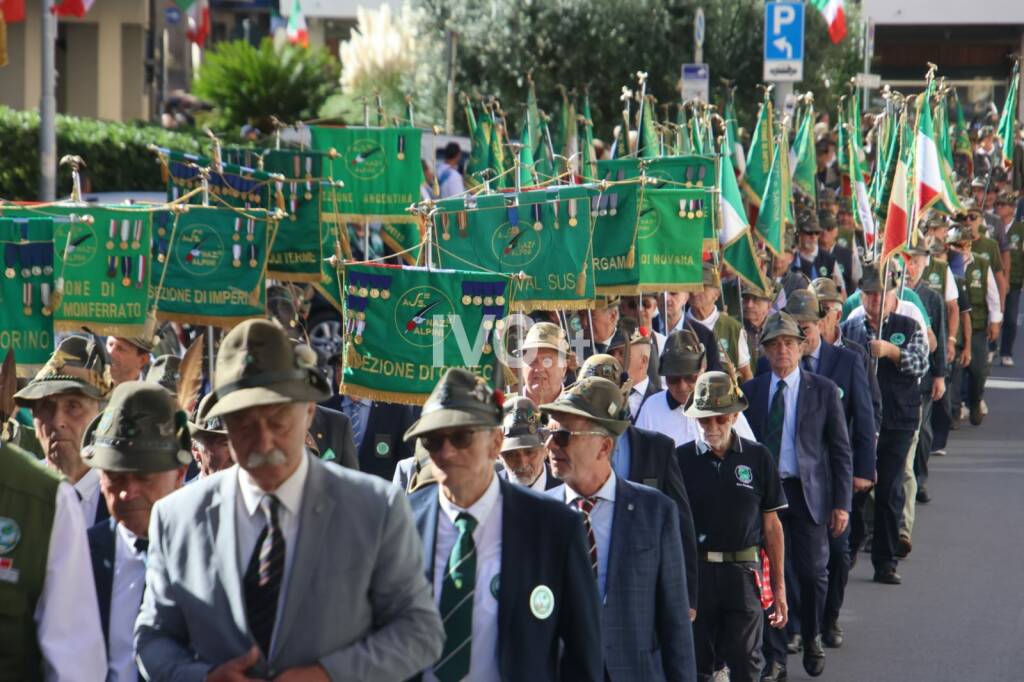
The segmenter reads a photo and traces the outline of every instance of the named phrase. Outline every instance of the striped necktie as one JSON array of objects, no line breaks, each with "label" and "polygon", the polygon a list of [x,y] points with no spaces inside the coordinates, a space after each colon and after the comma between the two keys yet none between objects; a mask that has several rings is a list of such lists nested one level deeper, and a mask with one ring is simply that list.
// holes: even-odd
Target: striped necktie
[{"label": "striped necktie", "polygon": [[247,568],[244,579],[244,587],[246,611],[250,628],[263,653],[268,656],[277,610],[284,570],[286,547],[285,540],[278,521],[278,514],[280,503],[276,496],[268,495],[262,498],[260,505],[266,519],[266,523],[258,539]]},{"label": "striped necktie", "polygon": [[576,505],[583,515],[584,519],[584,524],[587,535],[589,556],[593,571],[596,579],[598,576],[598,569],[599,565],[597,548],[595,535],[591,521],[591,514],[598,500],[596,496],[594,497],[578,497],[575,501]]},{"label": "striped necktie", "polygon": [[470,670],[473,611],[476,571],[476,550],[472,534],[479,522],[468,513],[461,512],[454,521],[458,536],[449,556],[448,567],[442,583],[440,607],[446,638],[442,656],[432,670],[440,682],[457,682],[466,678]]}]

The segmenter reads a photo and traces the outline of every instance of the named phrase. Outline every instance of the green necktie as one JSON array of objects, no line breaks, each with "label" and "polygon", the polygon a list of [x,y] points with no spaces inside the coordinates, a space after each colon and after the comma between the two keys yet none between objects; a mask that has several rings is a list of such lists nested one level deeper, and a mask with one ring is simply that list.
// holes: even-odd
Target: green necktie
[{"label": "green necktie", "polygon": [[476,570],[476,551],[472,534],[477,525],[477,519],[464,512],[459,514],[454,522],[458,535],[448,560],[448,569],[442,582],[440,607],[446,638],[442,656],[434,667],[434,673],[440,682],[457,682],[466,678],[470,669],[473,610]]},{"label": "green necktie", "polygon": [[770,405],[765,428],[763,443],[770,452],[777,466],[779,463],[785,414],[785,401],[784,397],[787,386],[785,381],[780,379],[777,384],[776,390]]}]

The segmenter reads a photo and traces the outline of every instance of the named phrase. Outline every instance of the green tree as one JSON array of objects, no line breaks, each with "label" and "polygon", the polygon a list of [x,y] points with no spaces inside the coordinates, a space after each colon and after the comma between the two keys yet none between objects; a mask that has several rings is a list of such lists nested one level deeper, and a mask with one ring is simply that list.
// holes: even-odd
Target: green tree
[{"label": "green tree", "polygon": [[242,40],[219,43],[207,53],[193,83],[193,92],[214,105],[213,124],[219,128],[236,128],[248,123],[256,126],[265,133],[272,130],[271,116],[290,122],[315,118],[329,96],[338,90],[339,64],[326,50],[307,48],[286,44],[276,48],[271,38],[265,38],[258,47]]},{"label": "green tree", "polygon": [[[677,101],[681,63],[693,61],[692,25],[696,7],[704,6],[707,22],[704,55],[714,79],[725,78],[736,81],[739,122],[750,128],[760,99],[755,86],[761,82],[764,0],[654,0],[458,0],[416,0],[424,21],[419,34],[441,44],[447,28],[458,33],[457,85],[460,90],[499,97],[517,130],[525,107],[525,75],[532,70],[541,106],[551,114],[558,105],[557,84],[581,91],[588,87],[597,136],[610,140],[612,128],[622,120],[621,87],[637,88],[636,71],[649,73],[648,88],[663,103]],[[828,108],[846,88],[842,84],[857,71],[858,39],[856,29],[838,46],[831,45],[823,19],[812,9],[807,10],[805,82],[796,84],[797,90],[813,90],[820,108]],[[856,11],[847,13],[850,27],[858,26]],[[721,93],[713,91],[712,99],[717,102]]]}]

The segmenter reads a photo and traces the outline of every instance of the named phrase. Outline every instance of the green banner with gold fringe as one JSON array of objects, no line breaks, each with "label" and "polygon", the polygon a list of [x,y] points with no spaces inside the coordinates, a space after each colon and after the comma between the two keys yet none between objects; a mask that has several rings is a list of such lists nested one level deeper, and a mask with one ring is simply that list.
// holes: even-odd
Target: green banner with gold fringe
[{"label": "green banner with gold fringe", "polygon": [[419,128],[404,127],[394,128],[332,127],[311,126],[312,147],[330,155],[331,178],[344,184],[324,194],[324,220],[337,223],[355,222],[416,223],[418,218],[406,210],[419,199],[423,176],[420,154],[422,132]]},{"label": "green banner with gold fringe", "polygon": [[262,210],[241,211],[220,208],[189,207],[183,211],[163,211],[156,214],[157,236],[154,246],[155,259],[150,285],[158,319],[187,323],[230,327],[246,319],[265,316],[266,298],[265,284],[268,248],[274,239],[277,224]]},{"label": "green banner with gold fringe", "polygon": [[[640,233],[640,197],[644,190],[670,188],[687,189],[696,193],[690,199],[711,208],[714,203],[716,158],[708,156],[689,155],[674,157],[604,160],[598,162],[598,179],[610,183],[608,187],[593,199],[591,208],[594,222],[594,266],[597,292],[606,295],[632,295],[644,290],[654,290],[658,277],[652,276],[643,289],[636,241]],[[717,245],[711,210],[692,211],[695,220],[702,221],[702,235],[705,249]],[[641,176],[646,176],[646,182],[641,182]]]},{"label": "green banner with gold fringe", "polygon": [[693,291],[702,289],[702,255],[705,225],[713,219],[710,215],[713,210],[712,194],[703,189],[652,189],[645,187],[640,192],[640,208],[637,223],[636,245],[638,270],[638,288],[640,293],[671,291]]},{"label": "green banner with gold fringe", "polygon": [[54,222],[52,218],[1,218],[0,223],[0,251],[4,259],[4,275],[0,283],[0,357],[6,357],[8,352],[13,350],[19,368],[26,373],[30,367],[37,367],[45,363],[53,351],[53,335],[52,298],[54,273],[53,266],[53,242]]},{"label": "green banner with gold fringe", "polygon": [[340,393],[369,399],[422,405],[448,367],[464,367],[494,385],[495,345],[507,311],[509,279],[505,277],[486,273],[399,266],[365,265],[347,265],[342,272],[345,299],[344,370]]},{"label": "green banner with gold fringe", "polygon": [[150,249],[153,238],[153,208],[140,206],[86,205],[60,203],[15,208],[4,206],[0,214],[5,217],[58,217],[54,224],[52,265],[54,278],[52,310],[55,330],[60,331],[76,331],[86,328],[99,335],[134,336],[143,335],[150,298],[147,283],[152,261]]},{"label": "green banner with gold fringe", "polygon": [[592,253],[590,206],[594,191],[584,186],[563,186],[542,190],[442,200],[437,203],[434,218],[434,259],[442,267],[472,267],[491,272],[522,276],[511,279],[510,309],[515,311],[584,309],[593,305],[595,290]]},{"label": "green banner with gold fringe", "polygon": [[284,209],[287,215],[279,222],[277,235],[269,256],[268,277],[288,281],[316,282],[320,280],[322,259],[330,256],[333,250],[324,255],[321,213],[324,191],[330,189],[323,172],[327,161],[325,153],[306,150],[267,150],[262,157],[264,171],[284,175],[282,186]]}]

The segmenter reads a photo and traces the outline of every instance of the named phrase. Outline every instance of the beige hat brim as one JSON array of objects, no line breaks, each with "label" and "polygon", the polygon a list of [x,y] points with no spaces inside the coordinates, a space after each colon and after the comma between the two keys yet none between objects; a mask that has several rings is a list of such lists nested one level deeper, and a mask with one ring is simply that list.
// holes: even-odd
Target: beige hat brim
[{"label": "beige hat brim", "polygon": [[552,403],[540,406],[541,411],[550,414],[554,414],[563,413],[582,417],[599,425],[606,429],[615,436],[619,436],[628,428],[629,424],[628,420],[622,421],[597,417],[588,412],[563,403]]},{"label": "beige hat brim", "polygon": [[548,349],[555,351],[562,354],[567,354],[567,349],[551,343],[545,342],[533,342],[533,343],[522,345],[516,352],[516,356],[521,356],[524,352],[529,350]]},{"label": "beige hat brim", "polygon": [[485,413],[475,413],[467,410],[455,409],[441,409],[423,416],[408,429],[402,438],[407,441],[434,431],[449,428],[496,428],[500,425],[493,419],[489,419]]},{"label": "beige hat brim", "polygon": [[538,436],[534,434],[532,435],[527,435],[504,438],[500,452],[504,453],[517,450],[539,448],[545,445]]},{"label": "beige hat brim", "polygon": [[307,381],[293,380],[275,384],[234,390],[217,400],[205,416],[210,417],[221,416],[252,407],[283,404],[295,402],[319,402],[330,397],[330,392]]},{"label": "beige hat brim", "polygon": [[713,410],[699,409],[695,406],[692,395],[684,412],[685,416],[693,418],[704,418],[738,413],[746,410],[748,406],[748,402],[744,396],[737,402],[731,405]]}]

